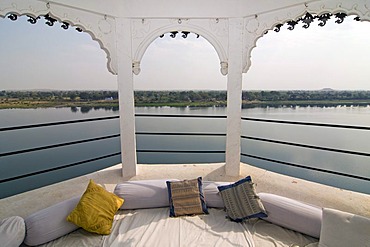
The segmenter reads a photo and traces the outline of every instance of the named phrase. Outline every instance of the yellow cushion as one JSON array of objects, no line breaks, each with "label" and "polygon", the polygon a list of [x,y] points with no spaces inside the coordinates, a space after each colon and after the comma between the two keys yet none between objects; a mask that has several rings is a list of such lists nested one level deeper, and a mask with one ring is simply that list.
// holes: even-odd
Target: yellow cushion
[{"label": "yellow cushion", "polygon": [[89,184],[85,192],[77,205],[73,210],[67,217],[67,221],[71,222],[81,227],[87,231],[105,235],[110,234],[113,222],[114,216],[118,209],[120,208],[124,201],[122,198],[120,198],[114,194],[107,191],[92,180],[90,180]]}]

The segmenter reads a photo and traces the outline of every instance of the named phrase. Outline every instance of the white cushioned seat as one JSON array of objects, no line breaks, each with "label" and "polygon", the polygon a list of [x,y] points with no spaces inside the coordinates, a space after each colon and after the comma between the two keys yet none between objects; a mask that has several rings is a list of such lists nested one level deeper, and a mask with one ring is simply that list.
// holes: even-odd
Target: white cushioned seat
[{"label": "white cushioned seat", "polygon": [[25,226],[24,219],[18,216],[13,216],[4,219],[0,221],[0,246],[13,247],[17,247],[21,245],[25,237]]},{"label": "white cushioned seat", "polygon": [[[168,191],[166,181],[180,181],[177,179],[164,180],[146,180],[130,181],[124,182],[117,184],[113,193],[124,199],[125,201],[121,207],[121,209],[135,209],[150,208],[165,207],[169,206]],[[224,208],[224,204],[221,197],[219,193],[218,186],[227,185],[231,182],[223,182],[203,181],[203,191],[207,207]]]},{"label": "white cushioned seat", "polygon": [[80,200],[80,196],[64,201],[39,211],[29,216],[25,219],[26,231],[26,235],[24,243],[30,246],[34,246],[46,243],[60,237],[65,235],[75,230],[79,227],[74,224],[67,221],[66,218],[76,206]]},{"label": "white cushioned seat", "polygon": [[323,210],[323,219],[319,244],[319,247],[350,247],[361,246],[366,247],[370,246],[370,218],[368,218],[345,212],[333,209],[325,208]]},{"label": "white cushioned seat", "polygon": [[148,208],[169,207],[169,202],[168,191],[166,181],[180,181],[176,179],[170,179],[168,180],[146,180],[130,181],[124,182],[117,184],[114,190],[114,194],[124,199],[124,202],[120,209],[139,209]]},{"label": "white cushioned seat", "polygon": [[270,222],[305,234],[319,239],[320,235],[322,218],[322,209],[316,206],[307,204],[296,200],[280,196],[274,194],[264,193],[260,193],[258,194],[267,212],[268,217],[262,219]]}]

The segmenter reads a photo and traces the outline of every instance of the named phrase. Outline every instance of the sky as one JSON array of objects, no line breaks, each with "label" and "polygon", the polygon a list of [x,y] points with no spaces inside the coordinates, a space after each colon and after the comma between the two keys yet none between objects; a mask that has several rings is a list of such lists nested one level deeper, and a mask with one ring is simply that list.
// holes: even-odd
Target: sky
[{"label": "sky", "polygon": [[[284,27],[278,33],[271,31],[258,40],[257,45],[252,52],[252,64],[248,72],[243,75],[243,90],[319,90],[323,88],[331,88],[339,90],[370,90],[370,23],[354,21],[352,16],[346,18],[342,24],[336,24],[334,18],[323,27],[317,26],[317,22],[312,23],[310,28],[304,29],[298,24],[293,32]],[[46,26],[43,20],[39,20],[35,25],[28,23],[26,17],[20,17],[16,22],[5,18],[0,20],[0,90],[107,90],[117,90],[117,77],[108,72],[106,54],[88,33],[80,33],[71,28],[64,31],[57,22],[53,27]],[[213,47],[203,38],[197,38],[191,33],[186,40],[180,37],[173,39],[167,34],[164,38],[155,40],[148,48],[141,62],[141,73],[134,77],[134,89],[139,90],[226,90],[227,78],[220,73],[219,57]]]}]

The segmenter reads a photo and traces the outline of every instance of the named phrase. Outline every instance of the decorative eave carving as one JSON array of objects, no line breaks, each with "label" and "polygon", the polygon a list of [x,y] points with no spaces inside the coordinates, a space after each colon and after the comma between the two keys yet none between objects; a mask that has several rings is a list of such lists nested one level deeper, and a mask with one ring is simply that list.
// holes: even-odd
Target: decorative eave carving
[{"label": "decorative eave carving", "polygon": [[228,62],[222,61],[220,63],[220,71],[222,75],[227,75],[228,73]]},{"label": "decorative eave carving", "polygon": [[[293,30],[294,30],[296,25],[300,23],[300,22],[303,23],[302,28],[306,29],[310,27],[313,22],[317,19],[319,21],[318,26],[324,27],[326,25],[327,21],[333,18],[336,18],[335,23],[339,24],[343,23],[345,18],[347,17],[347,13],[339,12],[334,14],[330,13],[326,13],[319,15],[313,15],[308,12],[305,15],[300,18],[296,19],[298,20],[293,20],[287,21],[288,28],[287,29],[292,31]],[[279,32],[281,28],[284,24],[278,24],[272,29],[276,32]],[[356,16],[354,20],[358,21],[362,21],[360,17]]]},{"label": "decorative eave carving", "polygon": [[356,20],[365,21],[370,21],[370,0],[353,0],[349,1],[345,0],[337,1],[339,0],[325,0],[321,1],[317,1],[299,5],[294,5],[294,6],[269,13],[265,13],[258,16],[254,16],[246,17],[245,35],[243,57],[243,73],[246,73],[251,65],[251,52],[256,45],[257,40],[264,35],[270,30],[278,31],[283,24],[288,23],[289,28],[287,29],[293,30],[297,21],[303,21],[305,27],[309,27],[312,21],[310,15],[319,21],[319,26],[324,26],[330,15],[336,18],[337,23],[340,23],[344,20],[345,16],[352,15],[357,16]]},{"label": "decorative eave carving", "polygon": [[132,70],[135,75],[137,75],[141,72],[140,63],[139,61],[134,61],[132,64]]},{"label": "decorative eave carving", "polygon": [[[309,27],[313,19],[319,20],[319,25],[324,26],[329,17],[336,17],[338,22],[342,21],[345,15],[356,15],[360,21],[370,21],[370,0],[309,0],[301,4],[292,0],[289,7],[286,2],[281,5],[286,6],[269,11],[243,17],[245,25],[243,31],[243,73],[247,72],[251,64],[251,51],[256,45],[257,40],[270,30],[278,30],[284,23],[288,23],[289,29],[294,29],[298,21],[303,22],[305,27]],[[4,17],[14,13],[13,17],[21,15],[28,15],[30,23],[36,22],[39,16],[48,16],[62,23],[62,28],[73,26],[90,34],[93,40],[98,42],[107,55],[107,67],[110,72],[117,75],[117,48],[116,17],[75,7],[71,7],[55,2],[51,3],[37,0],[1,0],[0,5],[0,16]],[[162,18],[147,19],[131,18],[132,34],[132,60],[134,64],[134,73],[140,73],[139,65],[145,51],[152,41],[164,33],[173,32],[181,32],[186,37],[190,32],[201,35],[211,43],[219,56],[222,74],[227,74],[229,35],[228,36],[229,18]]]},{"label": "decorative eave carving", "polygon": [[29,1],[17,0],[9,1],[5,0],[0,2],[0,16],[4,18],[10,14],[17,16],[27,15],[31,24],[36,21],[39,16],[47,16],[46,20],[48,25],[54,25],[53,20],[57,20],[62,23],[61,28],[67,28],[70,26],[76,27],[78,31],[83,31],[89,33],[93,40],[97,41],[102,49],[107,53],[107,67],[110,72],[117,75],[116,47],[115,42],[116,31],[114,18],[104,15],[66,7],[61,5],[48,3],[39,1]]},{"label": "decorative eave carving", "polygon": [[[179,34],[182,38],[186,39],[189,35],[192,32],[186,31],[171,31],[170,33],[169,31],[169,36],[172,38],[177,38],[175,37]],[[158,37],[161,38],[162,38],[166,35],[164,34],[163,34]],[[200,36],[199,34],[195,34],[196,38],[199,38]]]},{"label": "decorative eave carving", "polygon": [[[49,14],[47,14],[43,16],[41,15],[37,17],[34,17],[30,15],[27,15],[28,20],[27,21],[31,24],[35,24],[43,17],[45,24],[49,26],[55,26],[53,25],[57,22],[59,23],[57,19],[52,18]],[[18,15],[14,13],[11,13],[6,16],[10,19],[10,20],[15,21],[18,19]],[[66,30],[69,29],[70,25],[68,22],[62,22],[60,26],[62,28]],[[75,27],[76,31],[80,32],[84,31],[79,27]]]}]

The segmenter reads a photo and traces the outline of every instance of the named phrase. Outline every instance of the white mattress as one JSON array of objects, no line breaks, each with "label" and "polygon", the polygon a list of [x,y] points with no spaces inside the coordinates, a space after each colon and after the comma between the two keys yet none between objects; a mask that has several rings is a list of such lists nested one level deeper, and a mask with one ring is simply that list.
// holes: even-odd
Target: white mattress
[{"label": "white mattress", "polygon": [[116,215],[111,234],[106,236],[89,233],[80,229],[58,239],[48,243],[42,246],[139,246],[159,246],[163,247],[192,246],[245,246],[249,247],[292,246],[296,245],[303,246],[319,241],[317,239],[289,230],[259,219],[255,219],[242,223],[235,223],[225,218],[225,212],[220,209],[209,209],[210,215],[205,215],[169,218],[169,208],[156,208],[154,209],[126,210],[120,210]]}]

